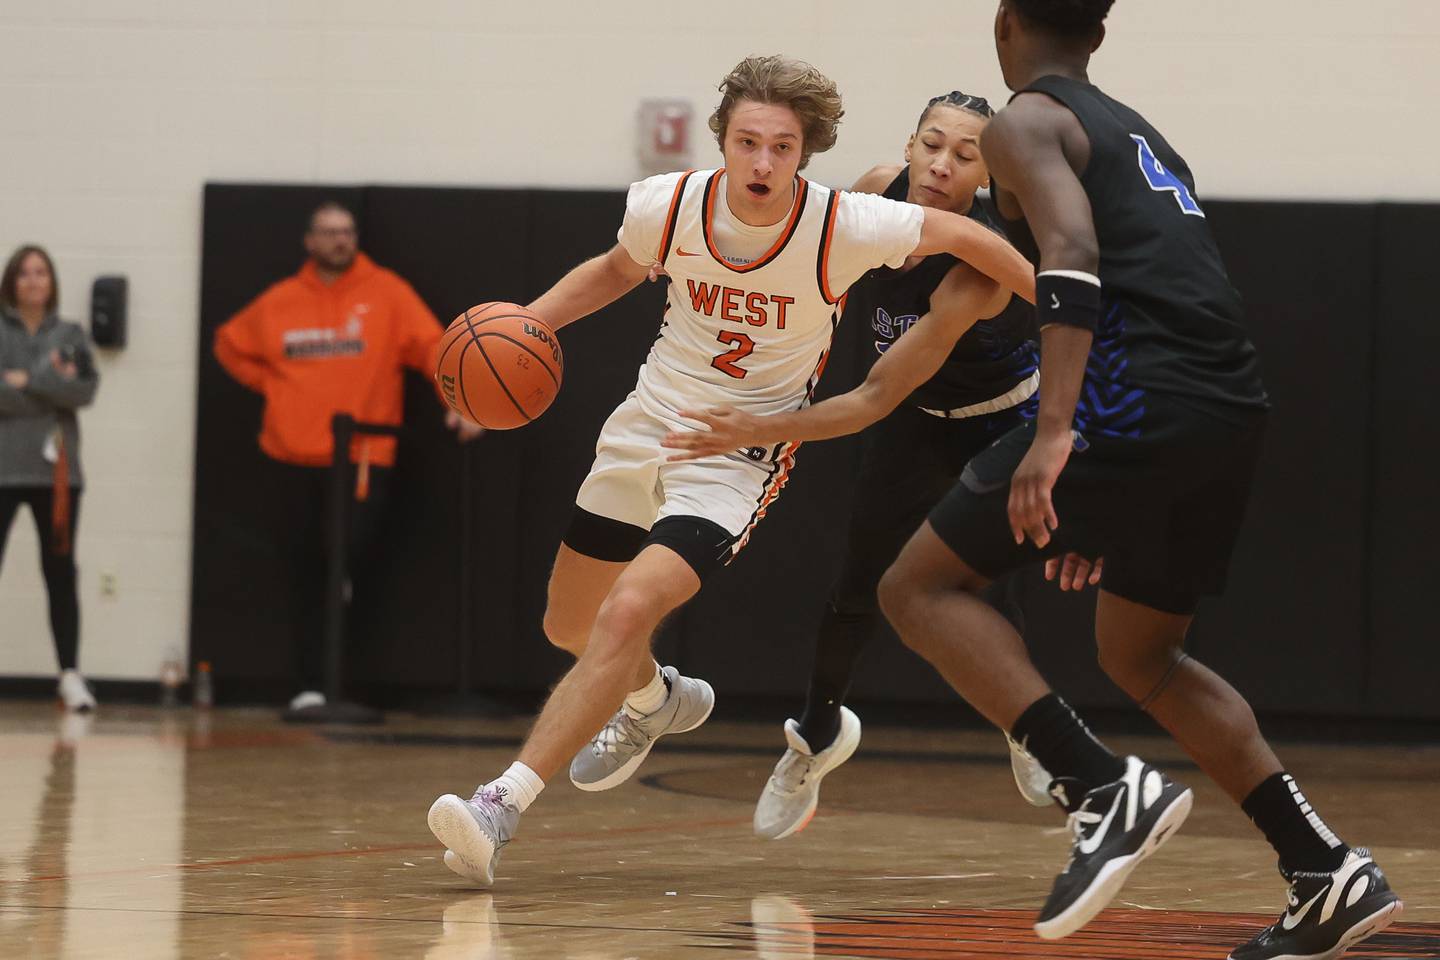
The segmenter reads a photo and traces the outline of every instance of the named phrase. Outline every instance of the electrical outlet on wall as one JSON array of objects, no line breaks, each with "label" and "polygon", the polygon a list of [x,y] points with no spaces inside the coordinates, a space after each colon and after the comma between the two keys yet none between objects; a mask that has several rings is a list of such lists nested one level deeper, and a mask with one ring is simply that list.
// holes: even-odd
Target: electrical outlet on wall
[{"label": "electrical outlet on wall", "polygon": [[102,572],[99,579],[100,595],[106,598],[112,598],[116,596],[117,592],[117,578],[115,574],[111,572]]}]

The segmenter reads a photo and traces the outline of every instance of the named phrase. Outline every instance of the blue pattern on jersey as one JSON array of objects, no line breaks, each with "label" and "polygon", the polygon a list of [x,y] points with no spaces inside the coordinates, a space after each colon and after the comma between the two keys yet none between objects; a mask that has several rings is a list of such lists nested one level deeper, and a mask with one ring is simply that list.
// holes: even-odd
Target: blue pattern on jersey
[{"label": "blue pattern on jersey", "polygon": [[1205,214],[1188,187],[1181,179],[1165,167],[1155,155],[1145,136],[1131,134],[1131,139],[1137,144],[1139,167],[1151,189],[1158,192],[1171,191],[1184,214],[1205,218]]},{"label": "blue pattern on jersey", "polygon": [[1145,391],[1130,384],[1127,376],[1128,360],[1123,340],[1125,326],[1120,301],[1111,306],[1097,326],[1086,366],[1086,372],[1075,414],[1075,429],[1083,434],[1134,439],[1140,437],[1140,424],[1145,411]]}]

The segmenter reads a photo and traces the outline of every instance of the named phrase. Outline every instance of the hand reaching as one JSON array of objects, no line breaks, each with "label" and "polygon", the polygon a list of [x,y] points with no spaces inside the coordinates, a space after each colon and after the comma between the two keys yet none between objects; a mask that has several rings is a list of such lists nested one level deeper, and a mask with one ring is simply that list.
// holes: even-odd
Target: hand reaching
[{"label": "hand reaching", "polygon": [[1095,586],[1101,582],[1103,567],[1103,557],[1092,561],[1075,553],[1067,553],[1063,558],[1059,557],[1048,559],[1045,566],[1045,580],[1056,580],[1058,575],[1058,586],[1063,591],[1082,591],[1086,585]]},{"label": "hand reaching", "polygon": [[1068,431],[1047,435],[1037,434],[1025,456],[1016,469],[1011,482],[1008,509],[1010,526],[1017,544],[1023,544],[1028,537],[1038,548],[1044,548],[1050,541],[1052,532],[1060,525],[1051,500],[1052,490],[1069,457],[1073,441],[1072,434]]},{"label": "hand reaching", "polygon": [[469,442],[482,435],[486,432],[485,428],[462,417],[453,410],[446,413],[445,424],[448,429],[455,431],[460,442]]},{"label": "hand reaching", "polygon": [[698,421],[709,430],[672,431],[663,438],[661,446],[682,451],[667,457],[669,461],[690,460],[731,453],[750,446],[764,446],[772,442],[762,435],[762,418],[731,408],[718,407],[703,411],[687,411],[680,414],[685,419]]}]

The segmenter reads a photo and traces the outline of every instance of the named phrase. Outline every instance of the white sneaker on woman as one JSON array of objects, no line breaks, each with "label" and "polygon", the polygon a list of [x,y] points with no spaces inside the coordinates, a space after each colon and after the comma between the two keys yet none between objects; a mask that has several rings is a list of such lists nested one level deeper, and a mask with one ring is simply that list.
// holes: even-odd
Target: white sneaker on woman
[{"label": "white sneaker on woman", "polygon": [[82,676],[74,668],[61,671],[58,684],[58,694],[66,710],[77,712],[90,712],[96,708],[97,702]]}]

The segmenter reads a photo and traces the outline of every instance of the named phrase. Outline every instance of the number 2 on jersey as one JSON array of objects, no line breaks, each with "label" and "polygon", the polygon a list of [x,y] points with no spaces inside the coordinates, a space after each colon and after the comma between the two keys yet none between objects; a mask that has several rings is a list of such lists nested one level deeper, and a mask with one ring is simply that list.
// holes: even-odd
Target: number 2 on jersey
[{"label": "number 2 on jersey", "polygon": [[1172,192],[1183,213],[1205,218],[1204,212],[1185,183],[1159,161],[1145,136],[1130,134],[1131,138],[1137,145],[1139,166],[1151,189],[1158,192]]},{"label": "number 2 on jersey", "polygon": [[727,330],[719,333],[716,338],[721,344],[733,345],[734,349],[712,358],[711,366],[737,379],[743,379],[748,375],[748,371],[736,365],[736,361],[743,359],[753,353],[755,342],[746,334]]}]

